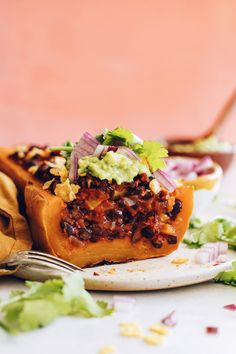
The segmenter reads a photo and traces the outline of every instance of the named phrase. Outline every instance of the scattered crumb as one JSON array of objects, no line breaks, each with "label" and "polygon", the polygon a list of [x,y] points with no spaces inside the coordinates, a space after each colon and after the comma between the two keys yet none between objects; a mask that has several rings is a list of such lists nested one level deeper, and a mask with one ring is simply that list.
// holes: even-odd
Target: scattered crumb
[{"label": "scattered crumb", "polygon": [[171,263],[174,264],[175,264],[177,265],[186,263],[190,260],[188,258],[176,258],[172,260]]},{"label": "scattered crumb", "polygon": [[101,275],[97,272],[94,272],[93,275],[95,276],[99,276]]},{"label": "scattered crumb", "polygon": [[112,346],[105,346],[103,347],[99,350],[99,354],[110,354],[115,353],[115,348]]},{"label": "scattered crumb", "polygon": [[144,268],[139,268],[141,269],[127,269],[127,272],[133,273],[134,272],[144,272],[148,271]]},{"label": "scattered crumb", "polygon": [[120,335],[130,337],[135,337],[140,338],[142,336],[141,331],[141,330],[138,324],[130,322],[124,322],[120,324]]},{"label": "scattered crumb", "polygon": [[167,326],[157,323],[159,324],[154,324],[149,327],[149,330],[156,333],[161,335],[165,335],[168,334],[169,331],[168,330]]},{"label": "scattered crumb", "polygon": [[162,344],[164,340],[164,336],[163,336],[153,333],[146,335],[143,337],[143,339],[146,344],[153,345],[157,345]]},{"label": "scattered crumb", "polygon": [[116,268],[112,268],[108,270],[107,273],[108,274],[115,274],[116,272]]}]

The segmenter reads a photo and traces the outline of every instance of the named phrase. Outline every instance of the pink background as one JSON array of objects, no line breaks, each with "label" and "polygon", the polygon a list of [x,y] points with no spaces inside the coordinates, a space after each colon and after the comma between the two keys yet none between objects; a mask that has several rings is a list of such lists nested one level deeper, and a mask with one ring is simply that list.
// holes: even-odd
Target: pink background
[{"label": "pink background", "polygon": [[[204,131],[211,123],[220,107],[235,86],[236,76],[236,0],[67,0],[0,0],[0,115],[1,119],[0,144],[3,145],[26,141],[31,142],[62,142],[68,139],[77,139],[85,129],[94,133],[100,131],[104,127],[113,128],[117,126],[124,126],[147,138],[170,135],[196,135]],[[236,141],[236,119],[235,114],[228,123],[224,133],[227,138]]]}]

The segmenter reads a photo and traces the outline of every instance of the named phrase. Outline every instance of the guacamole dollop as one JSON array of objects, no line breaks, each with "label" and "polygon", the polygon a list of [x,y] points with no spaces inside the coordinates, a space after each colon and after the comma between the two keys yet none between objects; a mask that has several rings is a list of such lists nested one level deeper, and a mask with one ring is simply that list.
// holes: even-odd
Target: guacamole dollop
[{"label": "guacamole dollop", "polygon": [[126,182],[132,182],[135,176],[140,174],[145,173],[149,176],[151,175],[149,168],[145,164],[138,160],[132,160],[118,153],[112,151],[108,151],[102,159],[95,156],[87,156],[80,159],[78,164],[79,166],[78,171],[78,175],[81,176],[89,174],[100,179],[114,180],[119,184]]}]

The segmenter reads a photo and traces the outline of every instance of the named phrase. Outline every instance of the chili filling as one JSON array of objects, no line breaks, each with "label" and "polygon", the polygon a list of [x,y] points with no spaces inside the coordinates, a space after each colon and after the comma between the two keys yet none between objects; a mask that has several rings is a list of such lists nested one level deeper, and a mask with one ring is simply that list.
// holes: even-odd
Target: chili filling
[{"label": "chili filling", "polygon": [[[145,173],[135,177],[133,182],[119,185],[114,181],[102,180],[90,175],[78,178],[77,183],[80,187],[75,199],[71,202],[65,203],[65,207],[61,216],[61,228],[65,234],[71,241],[85,244],[89,242],[96,242],[103,238],[110,240],[119,238],[129,237],[131,242],[135,243],[144,238],[150,241],[155,248],[161,248],[165,242],[172,244],[178,243],[173,222],[177,217],[182,208],[182,203],[166,190],[162,189],[158,193],[154,193],[151,189],[149,184],[154,177],[148,177]],[[35,167],[34,176],[44,182],[54,178],[54,182],[49,186],[52,193],[59,182],[59,177],[51,176],[49,162],[53,162],[56,156],[61,156],[60,152],[51,152],[44,148],[40,149],[46,153],[38,153],[30,155],[29,152],[39,147],[31,146],[23,154],[15,153],[10,157],[13,159],[25,169]]]}]

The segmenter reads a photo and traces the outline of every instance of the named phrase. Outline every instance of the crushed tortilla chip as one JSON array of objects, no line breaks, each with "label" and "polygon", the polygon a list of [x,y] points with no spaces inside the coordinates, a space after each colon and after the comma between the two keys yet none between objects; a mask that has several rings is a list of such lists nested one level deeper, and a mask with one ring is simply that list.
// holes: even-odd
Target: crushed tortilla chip
[{"label": "crushed tortilla chip", "polygon": [[53,178],[54,179],[45,182],[42,188],[44,189],[42,190],[46,190],[49,189],[52,183],[55,179]]},{"label": "crushed tortilla chip", "polygon": [[149,330],[153,332],[161,335],[165,335],[168,334],[168,330],[167,326],[163,325],[164,324],[156,323],[158,324],[154,324],[149,327]]},{"label": "crushed tortilla chip", "polygon": [[38,155],[42,156],[46,156],[47,152],[48,151],[35,147],[27,153],[26,160],[32,159],[34,156]]},{"label": "crushed tortilla chip", "polygon": [[65,202],[69,202],[73,201],[76,197],[76,193],[78,193],[80,187],[79,186],[74,184],[70,184],[68,177],[63,183],[59,184],[57,184],[55,189],[54,191],[55,195],[56,195],[61,198]]},{"label": "crushed tortilla chip", "polygon": [[131,322],[124,322],[120,324],[120,335],[130,337],[136,337],[140,338],[142,335],[141,330],[138,324]]},{"label": "crushed tortilla chip", "polygon": [[33,174],[35,174],[37,171],[39,167],[37,166],[32,166],[28,168],[28,171]]},{"label": "crushed tortilla chip", "polygon": [[115,348],[112,346],[105,346],[101,348],[99,352],[99,354],[111,354],[115,353]]},{"label": "crushed tortilla chip", "polygon": [[164,340],[164,336],[160,335],[159,335],[152,333],[153,334],[148,334],[143,337],[143,339],[146,344],[153,345],[157,345],[162,344]]},{"label": "crushed tortilla chip", "polygon": [[171,263],[174,264],[178,265],[183,264],[188,262],[190,260],[187,258],[174,258],[176,259],[172,259]]},{"label": "crushed tortilla chip", "polygon": [[50,169],[50,173],[53,175],[58,176],[60,176],[61,183],[63,183],[67,180],[68,176],[68,170],[67,170],[65,165],[61,166],[63,167],[57,168],[59,167],[54,167]]}]

